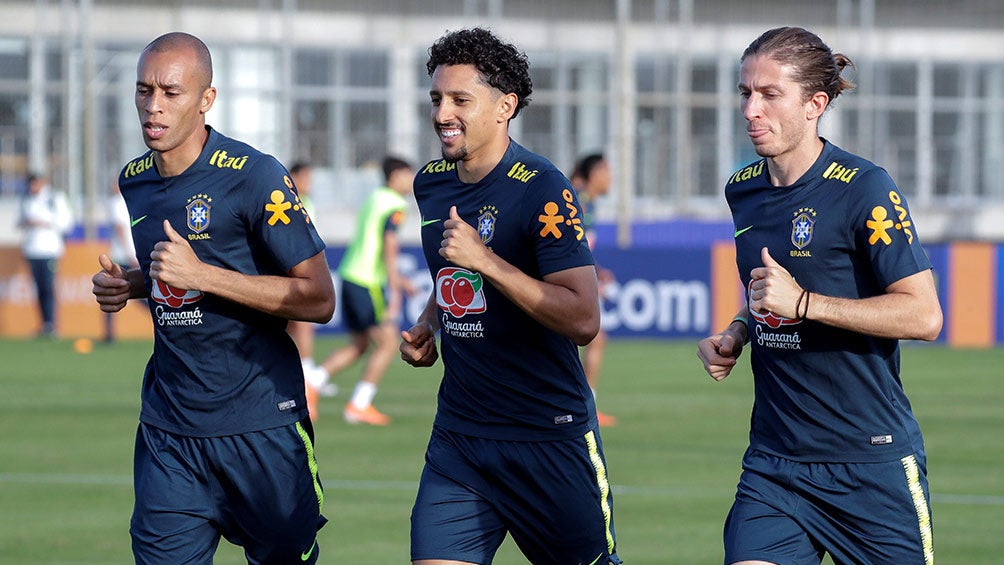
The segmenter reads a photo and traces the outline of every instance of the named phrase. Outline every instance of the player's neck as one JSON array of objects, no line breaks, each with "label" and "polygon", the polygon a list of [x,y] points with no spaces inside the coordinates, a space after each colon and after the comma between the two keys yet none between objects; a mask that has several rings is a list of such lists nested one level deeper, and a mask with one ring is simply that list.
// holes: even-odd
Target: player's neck
[{"label": "player's neck", "polygon": [[804,143],[790,151],[777,156],[768,158],[767,161],[771,184],[778,187],[790,186],[799,180],[815,163],[822,151],[824,144],[818,136],[813,136],[811,142]]},{"label": "player's neck", "polygon": [[154,151],[153,156],[159,174],[163,177],[171,177],[179,175],[186,171],[198,158],[202,152],[209,136],[208,130],[203,126],[196,131],[194,135],[178,146],[167,151]]},{"label": "player's neck", "polygon": [[497,166],[504,156],[509,146],[510,140],[506,134],[505,137],[483,147],[475,153],[470,154],[467,158],[459,161],[457,170],[459,179],[463,182],[469,184],[477,183],[485,177]]}]

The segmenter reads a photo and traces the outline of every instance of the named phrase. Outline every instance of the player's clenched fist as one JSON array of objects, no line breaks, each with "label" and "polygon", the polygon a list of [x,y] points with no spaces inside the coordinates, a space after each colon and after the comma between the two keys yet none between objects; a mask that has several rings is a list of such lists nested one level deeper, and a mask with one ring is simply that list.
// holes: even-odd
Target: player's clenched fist
[{"label": "player's clenched fist", "polygon": [[403,360],[415,367],[428,367],[434,365],[438,358],[434,329],[428,322],[419,322],[408,330],[401,332],[402,340],[399,349]]},{"label": "player's clenched fist", "polygon": [[697,354],[701,360],[706,372],[716,381],[722,381],[730,374],[742,352],[743,346],[743,339],[732,332],[727,330],[721,333],[707,337],[699,342]]},{"label": "player's clenched fist", "polygon": [[112,313],[123,309],[131,295],[130,284],[126,273],[121,266],[111,260],[107,254],[101,254],[98,259],[102,269],[92,277],[92,292],[102,311]]}]

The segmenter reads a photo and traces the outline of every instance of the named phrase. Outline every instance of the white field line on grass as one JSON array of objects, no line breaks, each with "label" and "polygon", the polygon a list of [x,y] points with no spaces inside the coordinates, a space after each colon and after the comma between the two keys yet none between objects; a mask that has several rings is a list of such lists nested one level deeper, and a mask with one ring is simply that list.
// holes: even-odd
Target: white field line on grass
[{"label": "white field line on grass", "polygon": [[[132,477],[124,475],[76,474],[40,473],[0,473],[0,483],[17,484],[82,485],[132,486]],[[417,491],[418,482],[400,481],[356,480],[325,480],[321,477],[325,490],[370,491],[398,491],[413,492]],[[691,487],[673,487],[612,485],[614,495],[631,496],[665,496],[681,498],[705,497],[711,495],[708,489],[698,489]],[[935,494],[931,497],[934,503],[943,504],[981,506],[1004,506],[1004,496],[963,494]]]}]

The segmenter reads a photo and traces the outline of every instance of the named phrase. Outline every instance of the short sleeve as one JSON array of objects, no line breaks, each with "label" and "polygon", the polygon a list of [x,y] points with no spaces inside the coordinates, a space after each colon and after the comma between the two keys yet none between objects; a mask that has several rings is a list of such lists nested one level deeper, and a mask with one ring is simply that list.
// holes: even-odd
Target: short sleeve
[{"label": "short sleeve", "polygon": [[533,241],[541,276],[571,268],[595,264],[588,245],[582,208],[575,192],[566,178],[555,170],[550,170],[540,175],[530,184],[524,204],[524,212],[528,217],[528,235]]},{"label": "short sleeve", "polygon": [[857,247],[866,251],[880,287],[885,288],[891,284],[906,277],[931,268],[931,263],[920,242],[917,229],[910,214],[906,199],[885,170],[877,168],[864,174],[854,186],[854,202],[852,210],[854,236]]},{"label": "short sleeve", "polygon": [[249,172],[244,189],[249,197],[246,201],[251,207],[248,211],[250,229],[264,245],[273,259],[285,272],[324,249],[324,245],[313,225],[312,220],[294,188],[293,182],[284,167],[273,157],[265,155],[257,161],[253,169]]}]

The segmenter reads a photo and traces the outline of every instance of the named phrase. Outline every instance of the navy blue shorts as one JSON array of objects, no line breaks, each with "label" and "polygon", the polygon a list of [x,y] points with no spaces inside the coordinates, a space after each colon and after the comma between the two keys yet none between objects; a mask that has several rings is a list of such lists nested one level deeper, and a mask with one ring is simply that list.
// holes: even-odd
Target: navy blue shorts
[{"label": "navy blue shorts", "polygon": [[386,301],[383,287],[367,287],[343,280],[342,284],[341,305],[343,313],[343,321],[349,331],[360,333],[364,332],[370,328],[380,325],[384,320],[386,309]]},{"label": "navy blue shorts", "polygon": [[438,559],[490,564],[508,532],[530,562],[535,564],[574,563],[593,565],[618,564],[612,514],[612,501],[600,437],[595,430],[572,440],[542,442],[489,440],[455,433],[435,427],[427,450],[426,461],[411,518],[411,560]]},{"label": "navy blue shorts", "polygon": [[273,429],[233,436],[204,438],[181,436],[141,423],[137,433],[134,461],[135,503],[130,530],[136,564],[211,564],[221,537],[244,548],[249,564],[316,563],[319,552],[315,534],[327,521],[321,514],[323,492],[318,478],[309,418],[299,423]]},{"label": "navy blue shorts", "polygon": [[864,564],[931,565],[934,557],[925,452],[921,451],[900,460],[878,463],[802,463],[751,450],[746,453],[735,502],[727,518],[724,530],[725,564],[746,560],[759,560],[788,565],[819,564],[824,554],[829,553],[835,564]]}]

